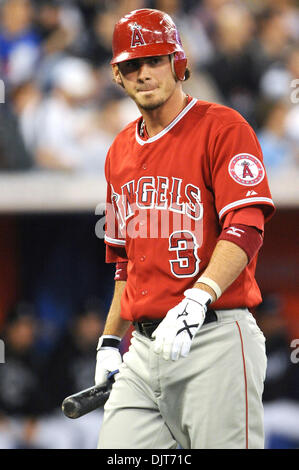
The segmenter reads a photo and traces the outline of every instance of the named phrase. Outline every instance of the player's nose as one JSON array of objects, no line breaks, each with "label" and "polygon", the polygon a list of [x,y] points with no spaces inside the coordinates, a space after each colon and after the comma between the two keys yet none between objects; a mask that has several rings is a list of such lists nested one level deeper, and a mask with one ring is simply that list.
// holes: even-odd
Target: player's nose
[{"label": "player's nose", "polygon": [[151,78],[150,69],[150,65],[145,62],[140,62],[140,64],[138,70],[138,80],[142,80],[140,81],[146,80]]}]

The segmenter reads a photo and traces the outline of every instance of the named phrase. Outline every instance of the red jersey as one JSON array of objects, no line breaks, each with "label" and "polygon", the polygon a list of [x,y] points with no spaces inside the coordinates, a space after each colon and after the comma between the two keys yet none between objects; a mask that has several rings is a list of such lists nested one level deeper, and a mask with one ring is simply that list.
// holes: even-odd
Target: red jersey
[{"label": "red jersey", "polygon": [[[192,287],[208,264],[227,214],[243,207],[257,206],[262,209],[266,221],[273,215],[274,208],[263,163],[262,152],[254,131],[239,113],[225,106],[189,98],[189,103],[173,121],[158,134],[150,138],[141,138],[140,133],[141,117],[131,123],[116,137],[107,155],[105,173],[107,181],[106,229],[105,238],[107,263],[128,260],[128,276],[121,303],[121,318],[133,321],[161,318],[184,297],[184,291]],[[216,309],[225,309],[241,307],[254,307],[260,303],[261,295],[254,277],[257,257],[255,257],[234,282],[212,306]]]}]

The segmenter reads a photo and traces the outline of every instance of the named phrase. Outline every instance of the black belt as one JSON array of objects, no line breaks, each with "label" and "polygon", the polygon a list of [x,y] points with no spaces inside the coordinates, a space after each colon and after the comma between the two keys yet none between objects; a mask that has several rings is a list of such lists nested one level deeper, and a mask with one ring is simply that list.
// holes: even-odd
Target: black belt
[{"label": "black belt", "polygon": [[[150,339],[154,339],[150,337],[154,331],[161,322],[164,319],[160,319],[158,320],[139,322],[133,322],[136,331]],[[203,323],[203,325],[216,321],[217,321],[217,316],[214,310],[209,309],[206,313],[205,319]]]}]

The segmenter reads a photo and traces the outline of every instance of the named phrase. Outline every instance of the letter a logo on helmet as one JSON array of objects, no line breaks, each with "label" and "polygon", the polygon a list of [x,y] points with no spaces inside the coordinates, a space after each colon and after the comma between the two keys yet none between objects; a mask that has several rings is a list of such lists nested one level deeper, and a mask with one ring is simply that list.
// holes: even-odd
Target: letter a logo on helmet
[{"label": "letter a logo on helmet", "polygon": [[132,37],[131,43],[131,47],[133,47],[145,45],[145,43],[144,39],[142,35],[141,29],[142,27],[135,22],[133,26]]},{"label": "letter a logo on helmet", "polygon": [[173,70],[177,79],[184,80],[187,63],[187,59],[182,45],[178,30],[171,17],[167,14],[161,11],[153,9],[139,9],[131,12],[120,19],[116,24],[114,29],[112,45],[113,53],[113,57],[110,63],[115,64],[126,61],[146,57],[168,55],[172,55],[173,59]]}]

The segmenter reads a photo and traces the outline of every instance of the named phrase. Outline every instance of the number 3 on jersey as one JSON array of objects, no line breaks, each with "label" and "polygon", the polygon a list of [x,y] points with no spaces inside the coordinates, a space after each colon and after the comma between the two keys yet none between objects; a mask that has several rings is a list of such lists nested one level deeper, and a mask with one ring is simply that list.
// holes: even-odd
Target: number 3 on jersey
[{"label": "number 3 on jersey", "polygon": [[187,230],[183,230],[181,231],[176,231],[171,234],[169,238],[169,251],[176,252],[176,258],[172,260],[169,260],[172,273],[177,277],[182,278],[188,277],[192,277],[198,273],[200,260],[198,257],[197,252],[198,244],[197,244],[195,235],[191,232]]}]

